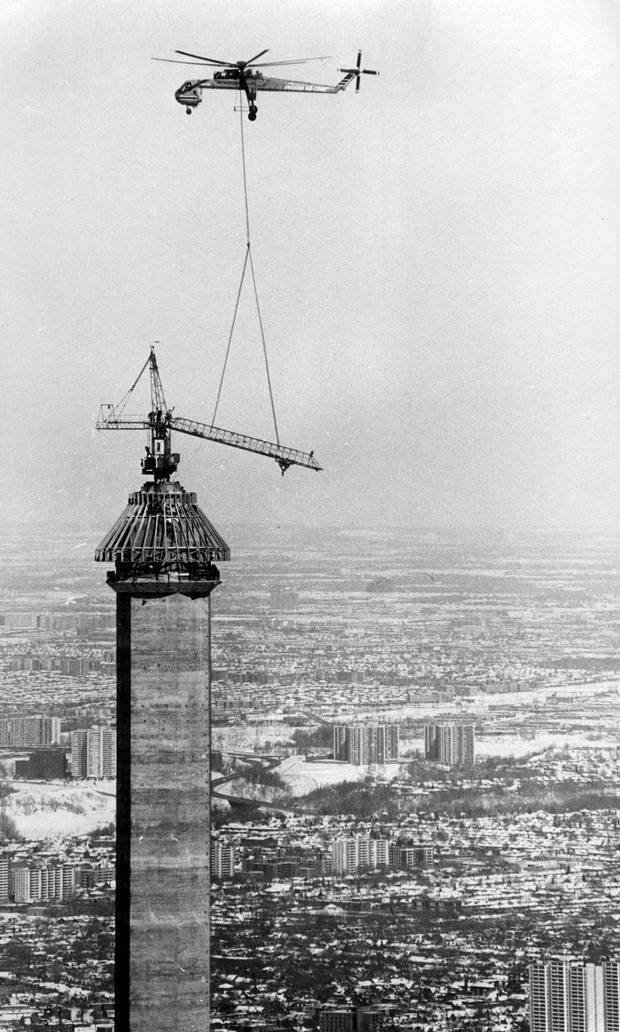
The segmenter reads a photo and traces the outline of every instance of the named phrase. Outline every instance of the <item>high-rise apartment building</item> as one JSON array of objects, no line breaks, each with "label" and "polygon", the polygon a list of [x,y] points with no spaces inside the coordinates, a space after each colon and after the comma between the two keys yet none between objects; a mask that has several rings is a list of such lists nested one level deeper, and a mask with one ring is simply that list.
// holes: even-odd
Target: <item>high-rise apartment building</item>
[{"label": "high-rise apartment building", "polygon": [[31,902],[31,891],[30,868],[27,866],[20,866],[13,869],[13,888],[14,898],[16,903],[22,903]]},{"label": "high-rise apartment building", "polygon": [[399,747],[399,726],[391,724],[382,724],[378,725],[361,725],[335,726],[333,731],[334,759],[345,761],[357,765],[383,764],[398,761]]},{"label": "high-rise apartment building", "polygon": [[87,730],[77,730],[71,732],[70,736],[71,748],[71,774],[74,779],[86,778],[88,769],[87,750],[88,733]]},{"label": "high-rise apartment building", "polygon": [[399,843],[394,843],[390,845],[390,860],[391,866],[401,869],[415,869],[427,866],[433,863],[434,859],[434,846],[427,844],[403,845]]},{"label": "high-rise apartment building", "polygon": [[620,960],[616,959],[607,961],[602,963],[603,979],[604,1008],[606,1025],[605,1032],[620,1032]]},{"label": "high-rise apartment building", "polygon": [[601,965],[566,956],[557,956],[529,966],[529,1019],[531,1032],[620,1032],[618,1021],[618,1010],[620,979],[620,962],[616,960],[604,961]]},{"label": "high-rise apartment building", "polygon": [[116,776],[116,730],[110,727],[96,726],[88,730],[78,730],[71,733],[71,770],[73,778],[112,778]]},{"label": "high-rise apartment building", "polygon": [[0,858],[0,901],[6,901],[9,896],[9,863],[8,858],[5,856]]},{"label": "high-rise apartment building", "polygon": [[332,844],[333,871],[337,874],[353,874],[361,870],[372,870],[389,864],[389,842],[385,839],[374,839],[367,836],[353,836],[337,839]]},{"label": "high-rise apartment building", "polygon": [[61,722],[59,718],[36,715],[20,717],[12,717],[0,719],[0,746],[26,748],[58,744],[60,742]]},{"label": "high-rise apartment building", "polygon": [[449,721],[437,723],[429,723],[425,725],[425,759],[434,760],[450,767],[465,766],[473,765],[475,757],[475,728],[473,724]]},{"label": "high-rise apartment building", "polygon": [[60,902],[72,898],[80,884],[79,869],[72,865],[53,865],[21,864],[13,868],[13,895],[16,903],[24,903],[56,901]]},{"label": "high-rise apartment building", "polygon": [[229,843],[219,840],[212,840],[211,861],[211,874],[214,879],[218,881],[232,879],[234,875],[235,855],[234,847]]},{"label": "high-rise apartment building", "polygon": [[96,726],[90,729],[87,736],[87,757],[88,777],[99,778],[111,778],[116,776],[116,730],[109,727]]},{"label": "high-rise apartment building", "polygon": [[342,1006],[340,1007],[331,1005],[322,1009],[319,1015],[319,1032],[356,1032],[356,1012],[354,1006]]}]

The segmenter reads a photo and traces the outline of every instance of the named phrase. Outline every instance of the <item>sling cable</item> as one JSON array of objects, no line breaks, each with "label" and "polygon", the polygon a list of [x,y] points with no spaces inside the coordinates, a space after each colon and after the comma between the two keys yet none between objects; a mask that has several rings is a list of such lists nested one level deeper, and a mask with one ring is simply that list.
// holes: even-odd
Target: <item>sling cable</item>
[{"label": "sling cable", "polygon": [[239,94],[240,130],[243,186],[246,239],[244,260],[229,333],[224,361],[211,423],[215,424],[231,347],[244,281],[249,268],[255,302],[260,334],[276,442],[279,446],[280,440],[275,408],[266,341],[257,287],[254,265],[252,256],[246,161],[244,133],[242,95],[241,90]]}]

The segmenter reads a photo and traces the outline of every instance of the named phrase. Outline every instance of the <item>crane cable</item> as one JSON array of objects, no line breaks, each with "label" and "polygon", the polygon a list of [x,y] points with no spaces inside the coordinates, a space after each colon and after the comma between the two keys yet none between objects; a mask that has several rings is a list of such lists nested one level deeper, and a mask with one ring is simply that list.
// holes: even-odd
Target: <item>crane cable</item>
[{"label": "crane cable", "polygon": [[228,338],[227,347],[216,399],[211,425],[215,425],[216,417],[229,356],[244,279],[249,265],[253,287],[261,338],[268,387],[276,441],[279,446],[280,442],[272,388],[269,364],[264,330],[251,251],[251,244],[246,162],[243,121],[243,93],[239,91],[240,101],[239,105],[240,115],[241,147],[246,231],[246,247],[241,277],[237,294],[232,321]]},{"label": "crane cable", "polygon": [[115,413],[117,417],[122,415],[131,395],[144,373],[150,362],[150,354],[149,354],[137,377],[127,392],[115,408]]}]

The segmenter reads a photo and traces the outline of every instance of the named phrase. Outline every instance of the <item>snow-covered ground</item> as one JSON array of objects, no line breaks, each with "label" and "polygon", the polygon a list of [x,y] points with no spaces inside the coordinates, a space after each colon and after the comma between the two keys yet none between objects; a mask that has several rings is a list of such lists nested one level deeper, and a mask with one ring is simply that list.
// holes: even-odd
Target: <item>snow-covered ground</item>
[{"label": "snow-covered ground", "polygon": [[369,773],[381,780],[391,780],[398,776],[400,768],[399,764],[374,765],[370,768],[366,766],[358,766],[347,763],[330,761],[308,762],[301,756],[294,755],[288,757],[273,770],[286,782],[293,796],[301,796],[321,787],[349,781],[362,781]]},{"label": "snow-covered ground", "polygon": [[527,738],[517,735],[491,735],[479,736],[476,740],[476,756],[481,759],[488,756],[517,757],[541,752],[551,748],[561,749],[567,746],[574,750],[595,748],[604,749],[616,749],[618,745],[618,739],[605,735],[598,737],[576,732],[540,732],[533,738]]},{"label": "snow-covered ground", "polygon": [[97,788],[92,784],[40,783],[15,781],[12,786],[16,790],[6,798],[5,813],[14,822],[18,834],[27,839],[42,839],[86,835],[115,821],[115,784],[112,780],[98,783]]},{"label": "snow-covered ground", "polygon": [[[477,759],[484,759],[488,757],[513,757],[517,758],[544,751],[551,748],[561,749],[567,746],[572,749],[616,749],[619,743],[618,738],[611,735],[595,735],[576,732],[551,732],[543,731],[532,737],[527,737],[516,734],[492,734],[477,735],[475,742],[475,754]],[[420,737],[413,737],[401,742],[401,759],[409,752],[414,751],[423,756],[424,752],[424,739]]]}]

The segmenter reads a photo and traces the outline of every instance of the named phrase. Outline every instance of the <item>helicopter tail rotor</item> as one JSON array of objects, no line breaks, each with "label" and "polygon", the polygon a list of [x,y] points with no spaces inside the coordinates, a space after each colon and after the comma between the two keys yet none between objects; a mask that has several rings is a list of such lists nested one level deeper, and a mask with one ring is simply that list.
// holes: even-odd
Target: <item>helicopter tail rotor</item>
[{"label": "helicopter tail rotor", "polygon": [[379,71],[361,68],[361,61],[362,55],[361,51],[358,51],[356,67],[352,68],[340,68],[339,71],[349,75],[355,76],[356,82],[356,92],[358,92],[360,88],[362,74],[369,74],[377,76]]}]

